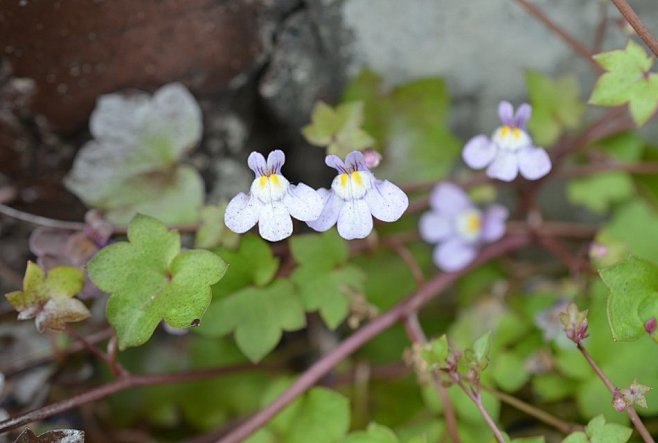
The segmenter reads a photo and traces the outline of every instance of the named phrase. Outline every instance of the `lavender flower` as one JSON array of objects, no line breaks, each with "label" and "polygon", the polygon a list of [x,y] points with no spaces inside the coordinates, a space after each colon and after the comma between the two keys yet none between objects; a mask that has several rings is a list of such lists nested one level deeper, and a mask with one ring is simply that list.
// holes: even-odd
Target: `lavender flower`
[{"label": "lavender flower", "polygon": [[551,161],[546,151],[542,148],[533,146],[532,140],[526,131],[526,125],[531,116],[532,108],[527,104],[522,104],[515,113],[512,106],[509,102],[503,101],[498,106],[498,113],[503,125],[495,130],[491,138],[481,134],[470,139],[465,146],[462,155],[466,164],[472,168],[477,169],[487,168],[487,176],[508,182],[514,180],[519,172],[524,177],[529,180],[536,180],[546,175],[551,170]]},{"label": "lavender flower", "polygon": [[492,205],[483,212],[476,208],[462,189],[451,183],[443,183],[436,186],[430,197],[430,203],[431,211],[423,215],[420,220],[419,229],[421,237],[428,242],[437,244],[433,254],[434,263],[441,269],[450,272],[460,270],[466,266],[474,259],[481,244],[495,242],[505,234],[505,222],[509,214],[505,207],[498,205]]},{"label": "lavender flower", "polygon": [[324,207],[318,219],[306,223],[316,231],[326,231],[335,224],[341,237],[348,239],[364,238],[369,235],[373,227],[372,216],[383,221],[390,222],[398,220],[408,207],[408,199],[405,193],[395,185],[385,180],[377,180],[367,167],[362,152],[354,151],[347,155],[345,163],[338,157],[334,155],[328,155],[325,160],[326,164],[339,172],[332,182],[331,191],[322,188],[318,190],[324,201]]},{"label": "lavender flower", "polygon": [[228,204],[225,213],[225,223],[228,228],[237,233],[244,233],[258,223],[260,235],[265,239],[271,241],[279,241],[291,235],[292,231],[292,223],[291,216],[302,221],[314,220],[319,217],[322,210],[322,200],[320,196],[315,190],[304,184],[292,185],[281,173],[281,168],[285,162],[285,154],[280,150],[275,150],[269,154],[266,162],[264,157],[260,153],[252,152],[248,159],[249,168],[256,174],[249,194],[239,193]]}]

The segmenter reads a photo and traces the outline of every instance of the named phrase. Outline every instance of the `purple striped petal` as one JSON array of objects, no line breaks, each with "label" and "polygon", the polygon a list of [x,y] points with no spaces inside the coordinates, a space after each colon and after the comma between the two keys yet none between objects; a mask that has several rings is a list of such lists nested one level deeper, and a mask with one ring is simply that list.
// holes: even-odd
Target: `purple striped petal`
[{"label": "purple striped petal", "polygon": [[494,159],[498,150],[497,146],[490,138],[485,135],[479,135],[470,139],[466,144],[462,152],[462,157],[465,163],[470,167],[474,169],[482,169],[491,163]]},{"label": "purple striped petal", "polygon": [[498,106],[498,114],[500,119],[504,125],[509,126],[514,126],[514,111],[513,107],[510,102],[505,101],[501,101]]},{"label": "purple striped petal", "polygon": [[273,242],[283,240],[291,235],[293,229],[292,220],[288,211],[283,203],[276,201],[269,204],[265,204],[261,208],[258,222],[260,235],[265,239]]},{"label": "purple striped petal", "polygon": [[499,205],[492,205],[484,212],[483,217],[482,225],[481,240],[488,243],[497,241],[504,236],[506,228],[505,223],[509,215],[509,213],[506,207]]},{"label": "purple striped petal", "polygon": [[430,206],[440,213],[448,215],[457,215],[468,209],[472,208],[472,204],[467,194],[458,186],[452,183],[445,182],[437,185],[432,192],[430,196]]},{"label": "purple striped petal", "polygon": [[476,248],[472,245],[464,243],[462,239],[458,238],[454,238],[437,246],[434,251],[433,260],[438,267],[447,272],[452,272],[460,270],[464,268],[473,261],[476,256],[477,252]]},{"label": "purple striped petal", "polygon": [[527,180],[536,180],[546,175],[551,169],[551,160],[547,153],[543,148],[533,147],[526,147],[518,151],[518,163],[520,172]]},{"label": "purple striped petal", "polygon": [[280,174],[281,168],[285,162],[285,154],[280,150],[275,150],[270,152],[267,159],[267,169],[270,174]]},{"label": "purple striped petal", "polygon": [[514,152],[500,150],[496,158],[487,169],[486,173],[489,177],[508,182],[510,182],[514,180],[518,174],[519,164],[516,153]]},{"label": "purple striped petal", "polygon": [[243,193],[238,193],[227,205],[224,218],[225,224],[231,231],[238,233],[244,233],[253,227],[258,221],[261,205],[258,199]]},{"label": "purple striped petal", "polygon": [[340,173],[346,172],[345,171],[345,165],[343,162],[338,156],[334,155],[327,155],[325,158],[325,164],[330,167],[335,169]]},{"label": "purple striped petal", "polygon": [[258,152],[252,152],[248,158],[248,167],[255,173],[256,177],[262,176],[266,168],[266,164],[264,156]]},{"label": "purple striped petal", "polygon": [[386,180],[372,180],[374,186],[366,193],[365,199],[371,213],[377,219],[387,222],[392,222],[399,219],[408,207],[408,197],[401,189],[392,183]]},{"label": "purple striped petal", "polygon": [[312,188],[300,182],[298,185],[289,185],[286,195],[283,198],[283,202],[292,217],[302,221],[310,221],[315,220],[321,215],[323,208],[323,201],[319,194]]},{"label": "purple striped petal", "polygon": [[454,231],[453,227],[453,223],[451,223],[451,218],[445,215],[434,212],[428,212],[421,216],[419,223],[419,232],[422,239],[427,242],[432,243],[437,243],[452,235]]},{"label": "purple striped petal", "polygon": [[525,130],[528,122],[531,116],[532,110],[531,106],[527,103],[523,103],[522,105],[518,107],[514,116],[514,126],[521,129]]},{"label": "purple striped petal", "polygon": [[354,171],[361,170],[367,170],[363,154],[359,151],[351,151],[346,157],[345,162],[345,166],[349,169]]},{"label": "purple striped petal", "polygon": [[364,199],[347,200],[340,210],[337,222],[337,228],[340,236],[347,240],[364,238],[368,236],[372,230],[373,226],[372,216],[367,204]]},{"label": "purple striped petal", "polygon": [[308,226],[317,231],[323,232],[329,229],[336,224],[340,211],[343,205],[343,200],[336,196],[333,191],[321,188],[316,191],[322,200],[322,211],[317,219],[307,222]]}]

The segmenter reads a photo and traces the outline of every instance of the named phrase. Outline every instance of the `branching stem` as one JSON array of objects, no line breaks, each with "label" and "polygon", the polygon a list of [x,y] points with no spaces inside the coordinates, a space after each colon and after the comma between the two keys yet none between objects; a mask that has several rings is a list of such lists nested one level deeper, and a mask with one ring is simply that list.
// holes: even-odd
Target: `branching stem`
[{"label": "branching stem", "polygon": [[641,20],[637,14],[628,3],[626,0],[612,0],[613,3],[647,46],[653,53],[655,57],[658,57],[658,42]]}]

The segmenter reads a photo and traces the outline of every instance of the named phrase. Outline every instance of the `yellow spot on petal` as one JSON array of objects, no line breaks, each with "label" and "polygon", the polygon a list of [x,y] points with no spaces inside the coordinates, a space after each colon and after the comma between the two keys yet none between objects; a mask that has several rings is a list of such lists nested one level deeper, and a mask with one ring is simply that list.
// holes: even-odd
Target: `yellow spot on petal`
[{"label": "yellow spot on petal", "polygon": [[260,188],[264,188],[267,186],[268,182],[268,177],[264,176],[261,176],[259,180],[259,184]]},{"label": "yellow spot on petal", "polygon": [[348,182],[348,178],[349,178],[347,174],[344,173],[340,175],[340,186],[342,187],[346,187]]},{"label": "yellow spot on petal", "polygon": [[475,213],[468,215],[466,226],[467,230],[471,233],[475,234],[480,232],[481,226],[481,218],[479,214]]},{"label": "yellow spot on petal", "polygon": [[501,136],[505,137],[506,136],[510,134],[511,128],[508,126],[503,126],[500,131]]},{"label": "yellow spot on petal", "polygon": [[512,134],[515,139],[518,139],[521,135],[521,130],[519,128],[515,128],[512,130]]},{"label": "yellow spot on petal", "polygon": [[280,182],[277,174],[272,174],[269,178],[272,184],[277,187],[280,187]]},{"label": "yellow spot on petal", "polygon": [[363,183],[360,172],[353,172],[351,175],[357,185],[362,186],[363,186]]}]

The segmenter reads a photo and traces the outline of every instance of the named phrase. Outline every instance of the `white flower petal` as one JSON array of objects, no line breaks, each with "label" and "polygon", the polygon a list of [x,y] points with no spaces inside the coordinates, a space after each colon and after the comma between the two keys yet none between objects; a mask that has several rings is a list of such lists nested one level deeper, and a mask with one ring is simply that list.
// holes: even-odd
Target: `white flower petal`
[{"label": "white flower petal", "polygon": [[436,185],[430,196],[430,206],[440,213],[451,215],[457,215],[472,208],[473,206],[470,199],[466,193],[461,187],[449,182],[444,182]]},{"label": "white flower petal", "polygon": [[343,200],[336,196],[334,192],[323,188],[316,190],[322,201],[323,208],[318,218],[307,222],[308,226],[317,231],[322,232],[329,229],[336,224],[340,211],[344,203]]},{"label": "white flower petal", "polygon": [[505,233],[506,228],[506,224],[505,224],[509,214],[507,208],[501,205],[491,205],[484,213],[482,220],[482,225],[481,240],[485,242],[494,242],[502,238]]},{"label": "white flower petal", "polygon": [[527,147],[518,151],[518,163],[520,172],[522,176],[529,180],[536,180],[544,176],[550,172],[552,164],[550,158],[547,153],[543,148],[533,147]]},{"label": "white flower petal", "polygon": [[489,177],[508,182],[510,182],[514,180],[518,174],[518,169],[519,169],[517,157],[515,152],[503,151],[499,151],[496,158],[487,169],[486,173]]},{"label": "white flower petal", "polygon": [[443,270],[447,272],[454,272],[462,269],[472,262],[475,257],[477,252],[475,246],[464,242],[461,238],[453,238],[435,248],[433,258],[436,265]]},{"label": "white flower petal", "polygon": [[454,229],[451,222],[451,218],[445,215],[434,212],[429,212],[422,215],[419,222],[419,230],[421,238],[427,242],[432,243],[436,243],[444,239],[453,233]]},{"label": "white flower petal", "polygon": [[259,218],[259,234],[265,239],[273,242],[283,240],[291,235],[293,229],[292,220],[288,211],[283,203],[279,202],[273,202],[270,204],[266,204],[261,207]]},{"label": "white flower petal", "polygon": [[256,177],[263,175],[266,170],[266,164],[264,156],[260,153],[255,151],[249,155],[248,160],[248,167],[255,173]]},{"label": "white flower petal", "polygon": [[228,204],[225,211],[224,221],[227,227],[232,231],[238,233],[244,233],[250,229],[258,222],[261,203],[257,199],[243,193],[238,193]]},{"label": "white flower petal", "polygon": [[270,173],[280,174],[281,168],[285,162],[285,155],[282,151],[277,149],[269,153],[267,160],[267,168]]},{"label": "white flower petal", "polygon": [[372,216],[369,208],[364,199],[357,199],[346,201],[340,211],[337,222],[337,227],[339,235],[345,239],[349,240],[354,239],[361,239],[367,237],[372,230],[373,226]]},{"label": "white flower petal", "polygon": [[490,138],[485,135],[479,135],[470,139],[466,144],[462,152],[462,157],[465,163],[470,167],[474,169],[482,169],[491,163],[494,159],[498,150],[497,146]]},{"label": "white flower petal", "polygon": [[296,185],[289,185],[287,192],[283,198],[283,202],[292,217],[302,221],[312,221],[317,219],[323,211],[323,200],[315,190],[303,183]]},{"label": "white flower petal", "polygon": [[408,207],[408,197],[401,189],[392,183],[386,180],[373,180],[374,186],[366,193],[365,198],[371,213],[377,219],[387,222],[392,222],[398,220]]}]

